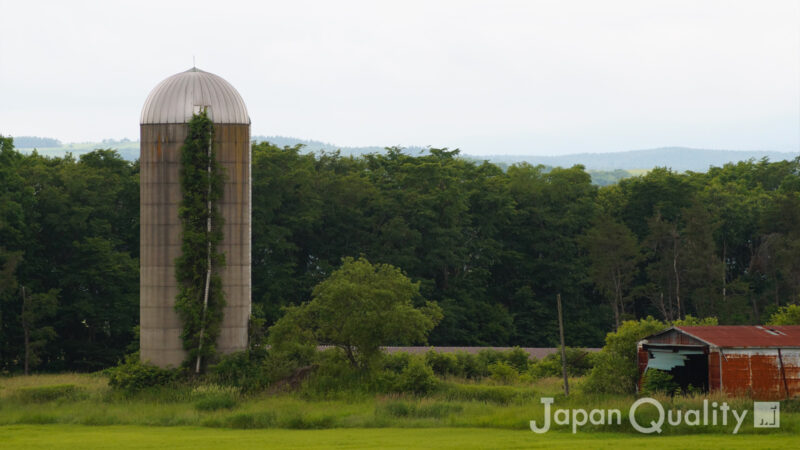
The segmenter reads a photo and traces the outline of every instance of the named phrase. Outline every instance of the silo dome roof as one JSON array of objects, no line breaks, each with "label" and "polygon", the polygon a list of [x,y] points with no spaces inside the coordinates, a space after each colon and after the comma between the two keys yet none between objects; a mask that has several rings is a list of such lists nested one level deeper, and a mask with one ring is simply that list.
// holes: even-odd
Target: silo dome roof
[{"label": "silo dome roof", "polygon": [[232,85],[219,76],[194,68],[174,75],[160,82],[150,93],[146,100],[141,113],[140,124],[189,123],[194,113],[199,112],[204,106],[210,119],[216,124],[250,124],[249,116],[245,105],[240,95]]}]

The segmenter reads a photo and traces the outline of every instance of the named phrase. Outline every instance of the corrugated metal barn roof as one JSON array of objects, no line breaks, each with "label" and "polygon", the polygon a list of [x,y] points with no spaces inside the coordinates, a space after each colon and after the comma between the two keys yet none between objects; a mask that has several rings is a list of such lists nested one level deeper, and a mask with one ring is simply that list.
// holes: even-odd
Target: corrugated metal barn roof
[{"label": "corrugated metal barn roof", "polygon": [[212,122],[219,124],[250,124],[250,120],[245,104],[236,89],[229,83],[217,75],[194,68],[187,71],[174,75],[164,80],[153,89],[145,102],[140,119],[140,124],[155,124],[188,123],[194,114],[204,106]]},{"label": "corrugated metal barn roof", "polygon": [[720,347],[755,348],[800,347],[800,326],[678,326],[674,328],[688,335],[715,346]]}]

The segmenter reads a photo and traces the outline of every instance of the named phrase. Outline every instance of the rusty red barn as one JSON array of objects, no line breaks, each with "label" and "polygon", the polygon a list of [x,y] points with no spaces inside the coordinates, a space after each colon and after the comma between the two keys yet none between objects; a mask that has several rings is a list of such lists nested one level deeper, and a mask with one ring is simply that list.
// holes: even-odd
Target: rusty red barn
[{"label": "rusty red barn", "polygon": [[777,399],[800,395],[800,326],[677,326],[641,340],[637,345],[640,387],[643,376],[648,369],[659,369],[669,372],[684,389],[690,385],[707,391],[722,390],[730,394],[749,395],[757,399]]}]

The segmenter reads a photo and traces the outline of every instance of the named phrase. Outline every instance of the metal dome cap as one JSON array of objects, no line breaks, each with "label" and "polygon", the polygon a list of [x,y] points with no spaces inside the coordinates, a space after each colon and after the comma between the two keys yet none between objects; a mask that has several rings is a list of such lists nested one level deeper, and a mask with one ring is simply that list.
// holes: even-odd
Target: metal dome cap
[{"label": "metal dome cap", "polygon": [[233,86],[221,77],[198,69],[194,67],[186,71],[176,74],[160,82],[149,94],[144,104],[140,119],[140,124],[157,124],[188,123],[194,114],[205,108],[210,119],[216,124],[250,124],[250,119],[244,102],[239,94]]}]

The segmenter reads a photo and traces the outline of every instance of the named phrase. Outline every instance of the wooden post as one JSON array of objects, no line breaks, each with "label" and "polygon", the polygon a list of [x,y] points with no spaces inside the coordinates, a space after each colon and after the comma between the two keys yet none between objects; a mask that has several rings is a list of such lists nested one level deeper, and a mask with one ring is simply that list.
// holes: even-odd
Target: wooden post
[{"label": "wooden post", "polygon": [[565,347],[564,333],[563,320],[561,300],[560,292],[557,296],[557,301],[558,315],[560,335],[561,353],[562,366],[562,370],[564,382],[564,386],[565,396],[569,396],[569,389],[567,371],[567,365]]},{"label": "wooden post", "polygon": [[28,304],[25,286],[21,286],[22,304],[22,312],[21,316],[22,320],[24,340],[24,375],[29,375],[30,346],[30,325],[27,321],[27,312],[30,305]]}]

